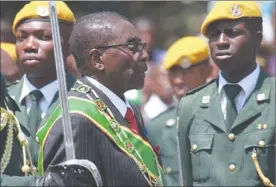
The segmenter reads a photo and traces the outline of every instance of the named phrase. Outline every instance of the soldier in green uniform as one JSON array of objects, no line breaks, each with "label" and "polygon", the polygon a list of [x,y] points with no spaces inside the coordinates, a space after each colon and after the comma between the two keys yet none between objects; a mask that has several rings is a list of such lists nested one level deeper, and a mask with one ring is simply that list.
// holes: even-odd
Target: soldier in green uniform
[{"label": "soldier in green uniform", "polygon": [[23,174],[28,175],[32,173],[34,175],[36,172],[36,170],[32,163],[27,164],[27,159],[31,159],[31,157],[28,146],[28,141],[21,129],[21,127],[17,119],[14,114],[14,112],[18,112],[20,110],[15,102],[9,95],[6,88],[6,82],[2,73],[0,74],[1,86],[0,104],[1,110],[1,130],[0,134],[1,144],[0,150],[1,164],[1,186],[4,175],[22,175],[21,168],[16,168],[16,166],[22,165]]},{"label": "soldier in green uniform", "polygon": [[[168,78],[174,92],[174,94],[179,101],[184,96],[186,92],[199,86],[205,84],[211,69],[209,62],[208,45],[202,38],[195,36],[190,36],[188,37],[184,37],[176,41],[168,50],[165,56],[163,65],[168,72]],[[152,120],[147,125],[148,138],[157,152],[159,153],[163,166],[165,177],[165,185],[170,186],[179,186],[179,168],[178,161],[177,140],[177,129],[176,125],[177,107],[173,107],[162,113]]]},{"label": "soldier in green uniform", "polygon": [[178,112],[179,122],[179,143],[181,158],[182,176],[185,186],[274,186],[275,182],[275,78],[271,78],[260,69],[256,62],[256,52],[260,46],[262,39],[262,17],[258,6],[256,2],[243,1],[231,1],[229,2],[221,1],[216,3],[214,7],[206,18],[202,26],[201,31],[203,35],[209,38],[209,45],[211,57],[220,69],[218,78],[203,86],[193,90],[188,93],[181,99]]},{"label": "soldier in green uniform", "polygon": [[[39,143],[37,142],[36,133],[41,124],[52,112],[58,102],[58,84],[57,80],[54,56],[54,49],[49,15],[48,2],[38,1],[32,1],[24,6],[16,15],[13,24],[13,32],[16,37],[16,51],[19,64],[26,73],[19,81],[15,82],[8,87],[9,94],[17,104],[20,110],[14,113],[20,123],[22,131],[27,138],[32,159],[25,161],[29,164],[33,162],[33,166],[37,166],[39,147]],[[64,59],[69,55],[69,48],[68,41],[75,20],[74,15],[67,5],[61,1],[56,2],[57,14],[59,21],[63,52]],[[28,176],[24,177],[24,172],[27,168],[22,165],[21,156],[22,152],[12,153],[19,158],[17,163],[10,163],[9,167],[14,168],[9,172],[1,176],[1,186],[14,186],[18,185],[21,186],[36,185],[36,177]],[[68,90],[75,84],[75,78],[68,73],[66,78]],[[15,144],[14,147],[15,150],[20,150],[22,149]]]}]

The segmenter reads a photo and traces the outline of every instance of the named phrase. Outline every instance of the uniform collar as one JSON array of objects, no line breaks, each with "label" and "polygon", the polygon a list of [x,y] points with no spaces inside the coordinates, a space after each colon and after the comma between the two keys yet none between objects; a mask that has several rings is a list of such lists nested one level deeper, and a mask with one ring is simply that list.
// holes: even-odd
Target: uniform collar
[{"label": "uniform collar", "polygon": [[125,101],[124,101],[113,92],[105,86],[96,80],[96,79],[86,76],[86,77],[89,81],[90,82],[103,92],[110,100],[113,104],[118,110],[121,114],[123,116],[125,116],[127,110],[127,106],[128,107],[132,109],[128,101],[124,98]]},{"label": "uniform collar", "polygon": [[23,80],[23,86],[21,95],[19,101],[20,104],[24,98],[31,92],[35,90],[40,90],[43,95],[43,96],[48,104],[50,104],[52,101],[55,95],[58,90],[58,81],[56,80],[50,83],[39,89],[38,89],[27,79],[26,75],[24,75]]},{"label": "uniform collar", "polygon": [[[241,86],[246,98],[251,94],[256,86],[258,78],[260,74],[260,69],[259,65],[257,65],[254,71],[250,74],[237,83],[240,87]],[[222,75],[220,70],[219,75],[219,88],[218,86],[219,95],[221,95],[222,89],[226,84],[230,84]]]}]

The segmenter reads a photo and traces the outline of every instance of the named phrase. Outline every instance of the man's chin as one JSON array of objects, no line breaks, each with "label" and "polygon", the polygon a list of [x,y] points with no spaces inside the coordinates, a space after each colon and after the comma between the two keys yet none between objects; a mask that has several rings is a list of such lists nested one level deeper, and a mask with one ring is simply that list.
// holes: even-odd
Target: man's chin
[{"label": "man's chin", "polygon": [[38,79],[44,79],[50,76],[48,75],[49,76],[45,75],[36,73],[27,73],[26,71],[25,75],[26,74],[28,78],[32,78],[35,79],[33,78]]},{"label": "man's chin", "polygon": [[142,82],[131,83],[129,86],[129,89],[127,90],[138,89],[143,89],[144,85],[144,81]]}]

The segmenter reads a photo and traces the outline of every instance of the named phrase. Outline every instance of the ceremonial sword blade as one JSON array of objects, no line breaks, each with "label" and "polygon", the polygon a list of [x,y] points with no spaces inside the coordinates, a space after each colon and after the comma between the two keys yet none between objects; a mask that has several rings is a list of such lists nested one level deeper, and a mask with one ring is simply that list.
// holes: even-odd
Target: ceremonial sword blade
[{"label": "ceremonial sword blade", "polygon": [[67,160],[75,159],[75,151],[73,141],[71,122],[68,106],[67,93],[66,76],[65,72],[63,56],[61,44],[59,28],[57,15],[55,1],[48,1],[49,3],[50,15],[50,19],[53,38],[54,49],[54,53],[56,69],[57,77],[59,85],[59,98],[61,107],[62,115],[62,120],[64,137],[65,145],[66,156]]}]

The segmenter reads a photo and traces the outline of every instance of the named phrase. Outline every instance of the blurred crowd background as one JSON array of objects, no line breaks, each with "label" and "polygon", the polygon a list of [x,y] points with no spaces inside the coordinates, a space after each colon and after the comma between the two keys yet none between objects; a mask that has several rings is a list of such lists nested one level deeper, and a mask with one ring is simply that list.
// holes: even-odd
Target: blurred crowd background
[{"label": "blurred crowd background", "polygon": [[[146,122],[158,115],[176,102],[169,84],[166,77],[166,73],[162,68],[162,61],[168,47],[179,38],[186,36],[200,35],[200,28],[203,20],[216,1],[161,1],[114,1],[110,2],[106,1],[66,1],[67,4],[75,14],[76,20],[84,15],[98,11],[114,11],[128,18],[138,29],[141,34],[142,39],[147,43],[147,49],[150,56],[144,90],[131,90],[126,93],[126,97],[132,102],[140,107]],[[275,76],[276,43],[275,30],[275,1],[258,1],[263,15],[263,41],[261,49],[256,60],[261,67],[272,76]],[[2,42],[15,43],[15,39],[11,29],[13,20],[16,14],[28,1],[1,1],[1,49],[2,47]],[[6,78],[8,82],[12,82],[18,79],[24,74],[17,65],[16,58],[9,58],[1,53],[1,71]],[[80,76],[74,63],[74,59],[71,55],[67,60],[66,64],[68,70],[72,72],[76,77]],[[213,70],[210,75],[209,79],[215,78],[219,71],[213,63]]]}]

